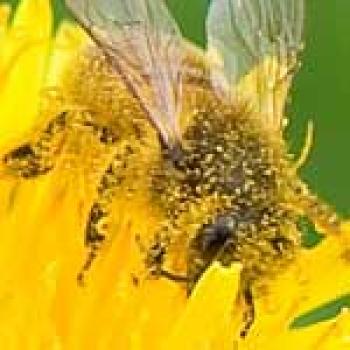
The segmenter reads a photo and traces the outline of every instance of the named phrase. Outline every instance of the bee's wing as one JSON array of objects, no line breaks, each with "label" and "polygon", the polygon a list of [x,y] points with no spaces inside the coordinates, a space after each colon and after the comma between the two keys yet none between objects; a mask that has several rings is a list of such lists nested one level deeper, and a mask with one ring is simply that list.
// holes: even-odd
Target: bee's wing
[{"label": "bee's wing", "polygon": [[170,145],[178,140],[180,136],[178,121],[181,110],[182,37],[176,24],[169,13],[164,0],[65,0],[68,6],[78,20],[104,52],[112,65],[124,81],[128,89],[139,101],[141,106],[149,119],[159,132],[165,144]]},{"label": "bee's wing", "polygon": [[304,13],[304,0],[212,0],[207,22],[208,40],[208,51],[211,59],[215,58],[211,73],[213,85],[220,94],[230,98],[243,97],[247,99],[266,121],[267,125],[273,129],[280,131],[282,127],[285,100],[291,80],[298,66],[298,54],[302,48]]}]

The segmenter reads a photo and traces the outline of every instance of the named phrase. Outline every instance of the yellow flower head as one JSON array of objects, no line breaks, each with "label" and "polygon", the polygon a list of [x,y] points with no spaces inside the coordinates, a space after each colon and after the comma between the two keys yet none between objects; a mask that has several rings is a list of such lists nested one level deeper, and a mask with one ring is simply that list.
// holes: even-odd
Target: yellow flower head
[{"label": "yellow flower head", "polygon": [[[22,0],[12,22],[8,23],[10,7],[0,4],[0,189],[2,199],[0,203],[0,345],[2,349],[278,349],[347,349],[350,343],[350,316],[345,306],[349,304],[350,276],[349,223],[338,223],[330,209],[311,195],[298,178],[296,170],[305,159],[312,138],[310,131],[304,152],[295,164],[288,159],[282,135],[284,102],[296,60],[295,54],[276,59],[273,54],[238,77],[236,66],[225,66],[225,56],[230,51],[212,39],[209,58],[189,46],[184,47],[186,67],[181,91],[166,83],[178,80],[177,70],[169,72],[166,68],[142,71],[145,64],[122,46],[132,42],[138,55],[140,37],[132,34],[116,48],[104,32],[91,26],[84,16],[80,1],[70,2],[85,29],[90,30],[95,44],[76,24],[62,23],[56,34],[52,34],[52,16],[49,0]],[[177,43],[167,40],[143,56],[146,62],[154,53],[159,61],[175,59],[182,41],[174,30],[163,6],[156,0],[148,11],[166,16],[151,29],[161,29]],[[301,216],[307,216],[325,237],[316,247],[301,247],[301,229],[296,221]],[[241,156],[241,180],[227,171],[233,164],[227,150]],[[332,303],[333,315],[324,315],[318,323],[310,321],[314,309],[321,310]],[[234,250],[232,240],[221,242],[234,228],[237,233]],[[139,21],[128,21],[121,29],[140,28]],[[211,22],[219,15],[226,18],[214,4]],[[255,220],[257,210],[271,209]],[[160,89],[155,89],[166,74],[168,79]],[[217,0],[212,2],[221,5],[234,2]],[[210,31],[211,39],[220,38],[215,31]],[[95,43],[104,45],[104,56]],[[164,57],[164,47],[173,54]],[[264,172],[257,180],[257,168]],[[183,140],[183,149],[177,147],[179,140]],[[121,24],[117,17],[110,25]],[[153,40],[152,33],[145,39]]]}]

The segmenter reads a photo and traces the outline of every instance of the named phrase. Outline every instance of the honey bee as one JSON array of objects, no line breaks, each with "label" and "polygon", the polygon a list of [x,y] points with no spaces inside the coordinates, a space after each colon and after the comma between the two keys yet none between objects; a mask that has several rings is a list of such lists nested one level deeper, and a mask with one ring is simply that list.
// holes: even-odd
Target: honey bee
[{"label": "honey bee", "polygon": [[208,266],[215,260],[226,266],[238,260],[242,265],[242,294],[247,306],[246,323],[241,332],[244,337],[254,319],[254,299],[259,281],[272,275],[292,260],[300,247],[300,234],[297,223],[302,214],[324,225],[336,225],[336,218],[330,209],[316,198],[299,178],[295,159],[289,154],[283,135],[285,124],[284,106],[289,87],[299,66],[299,56],[303,43],[304,0],[212,0],[207,20],[208,48],[202,51],[185,40],[163,0],[66,0],[67,4],[78,22],[94,42],[81,52],[72,69],[67,68],[70,83],[66,87],[68,98],[80,109],[60,111],[35,137],[5,154],[2,165],[15,176],[30,179],[47,173],[56,167],[58,156],[68,151],[67,140],[82,137],[78,130],[91,134],[95,143],[82,145],[86,152],[97,150],[97,158],[106,159],[96,187],[96,193],[85,225],[85,243],[88,255],[77,278],[81,283],[104,244],[113,237],[112,229],[108,224],[114,198],[122,192],[133,200],[140,185],[146,191],[150,206],[160,215],[150,239],[134,232],[144,258],[145,269],[155,278],[165,278],[184,284],[189,294]]}]

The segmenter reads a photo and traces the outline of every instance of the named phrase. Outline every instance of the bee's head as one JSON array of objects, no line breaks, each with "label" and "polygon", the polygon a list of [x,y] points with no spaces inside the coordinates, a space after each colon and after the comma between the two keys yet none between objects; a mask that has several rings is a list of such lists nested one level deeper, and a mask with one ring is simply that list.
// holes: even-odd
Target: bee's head
[{"label": "bee's head", "polygon": [[167,226],[169,234],[175,241],[178,234],[182,237],[182,250],[185,254],[190,285],[196,281],[211,262],[216,259],[226,266],[236,260],[242,261],[245,266],[251,266],[251,271],[258,269],[259,261],[253,257],[260,256],[261,246],[267,245],[267,250],[271,250],[271,255],[280,254],[280,245],[285,250],[290,238],[282,239],[290,231],[282,232],[282,228],[290,219],[292,214],[283,206],[285,189],[288,185],[289,178],[285,174],[286,162],[282,152],[275,149],[273,144],[258,123],[247,115],[235,114],[235,110],[227,111],[212,109],[197,114],[183,135],[182,143],[173,148],[163,148],[162,166],[154,180],[159,189],[158,194],[167,216]]},{"label": "bee's head", "polygon": [[218,253],[224,249],[231,243],[233,242],[234,233],[237,226],[237,220],[233,217],[229,215],[219,215],[213,219],[211,223],[204,224],[198,231],[196,235],[192,240],[190,244],[191,248],[196,250],[198,252],[206,259],[212,261],[218,254]]}]

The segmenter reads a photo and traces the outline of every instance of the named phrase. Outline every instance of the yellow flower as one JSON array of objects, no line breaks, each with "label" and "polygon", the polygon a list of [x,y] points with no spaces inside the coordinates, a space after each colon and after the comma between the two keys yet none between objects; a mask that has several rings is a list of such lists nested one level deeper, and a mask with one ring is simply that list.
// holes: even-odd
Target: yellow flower
[{"label": "yellow flower", "polygon": [[[237,264],[225,268],[215,263],[205,272],[188,299],[182,285],[165,280],[145,280],[138,286],[132,274],[141,266],[139,248],[130,232],[156,220],[147,211],[143,198],[131,201],[121,197],[117,204],[121,220],[117,225],[120,233],[104,251],[104,258],[98,261],[94,269],[94,276],[85,288],[77,286],[76,275],[84,258],[82,229],[88,210],[91,194],[82,191],[81,178],[70,176],[63,169],[27,182],[5,178],[0,179],[0,343],[1,349],[205,349],[315,349],[347,349],[350,344],[350,315],[346,309],[332,319],[303,328],[290,327],[296,317],[350,292],[350,225],[343,222],[339,233],[326,232],[328,236],[316,248],[302,250],[295,262],[269,284],[267,289],[256,301],[256,319],[246,338],[238,336],[242,328],[242,307],[239,297],[239,283],[241,266]],[[52,28],[49,0],[22,0],[12,24],[8,26],[9,6],[0,5],[0,150],[8,149],[27,133],[40,118],[42,97],[60,85],[61,72],[87,39],[80,29],[70,24],[63,24],[54,38],[51,34]],[[137,222],[132,217],[132,213],[138,213]]]}]

